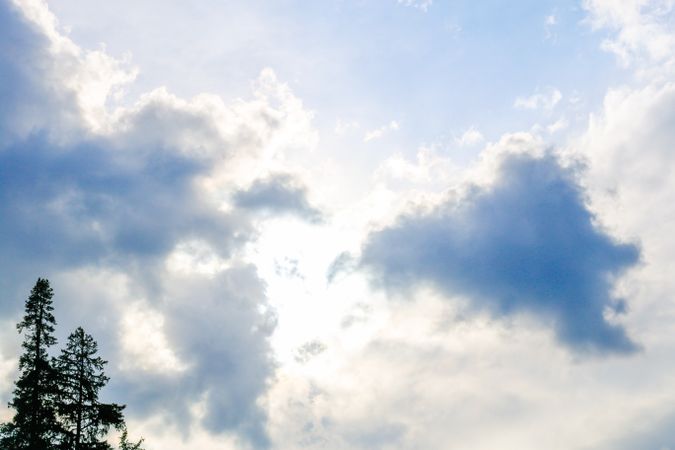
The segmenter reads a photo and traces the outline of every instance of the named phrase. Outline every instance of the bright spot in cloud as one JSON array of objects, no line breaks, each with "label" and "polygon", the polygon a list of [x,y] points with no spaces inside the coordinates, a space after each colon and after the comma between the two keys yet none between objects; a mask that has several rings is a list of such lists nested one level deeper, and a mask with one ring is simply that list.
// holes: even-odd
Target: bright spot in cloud
[{"label": "bright spot in cloud", "polygon": [[14,325],[31,281],[42,274],[55,282],[59,332],[81,323],[104,348],[135,436],[146,436],[148,450],[373,449],[401,450],[421,448],[612,450],[673,448],[675,317],[673,271],[675,99],[675,3],[671,0],[585,0],[570,8],[543,6],[526,15],[508,2],[485,4],[415,0],[299,3],[211,2],[208,6],[166,1],[159,10],[137,1],[118,8],[100,0],[14,0],[0,3],[0,253],[1,317],[6,330],[0,341],[0,401],[10,401],[20,348]]},{"label": "bright spot in cloud", "polygon": [[164,331],[164,319],[160,313],[150,308],[141,302],[137,302],[126,308],[122,317],[120,334],[125,358],[121,363],[121,369],[129,371],[139,371],[152,372],[164,374],[185,371],[188,367],[181,362],[169,344]]}]

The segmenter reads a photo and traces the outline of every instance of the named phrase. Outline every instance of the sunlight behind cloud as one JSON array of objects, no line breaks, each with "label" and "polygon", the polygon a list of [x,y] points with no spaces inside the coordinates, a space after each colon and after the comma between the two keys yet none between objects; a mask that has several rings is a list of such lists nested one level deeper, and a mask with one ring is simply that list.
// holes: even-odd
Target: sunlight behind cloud
[{"label": "sunlight behind cloud", "polygon": [[124,313],[121,323],[120,335],[122,340],[122,346],[127,358],[121,362],[121,370],[138,370],[165,374],[175,372],[181,372],[187,370],[187,366],[179,360],[166,339],[164,328],[164,319],[160,313],[149,308],[142,302],[136,302],[128,307]]},{"label": "sunlight behind cloud", "polygon": [[[675,4],[670,0],[608,0],[493,2],[411,0],[298,2],[135,2],[14,0],[0,4],[0,137],[0,318],[5,326],[0,353],[0,397],[11,402],[21,349],[15,325],[35,277],[49,277],[53,285],[59,345],[79,325],[97,339],[111,376],[110,396],[126,404],[125,415],[147,450],[387,449],[625,450],[673,448],[675,347],[674,214]],[[0,412],[3,421],[14,421],[10,408]]]}]

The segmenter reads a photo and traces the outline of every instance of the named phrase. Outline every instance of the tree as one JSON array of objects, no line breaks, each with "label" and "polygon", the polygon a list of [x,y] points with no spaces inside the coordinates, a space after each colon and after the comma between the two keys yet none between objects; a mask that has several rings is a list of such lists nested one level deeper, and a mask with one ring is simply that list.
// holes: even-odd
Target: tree
[{"label": "tree", "polygon": [[53,335],[55,323],[52,304],[53,291],[46,279],[38,278],[25,305],[25,314],[22,321],[17,326],[19,333],[24,333],[24,340],[22,344],[24,351],[19,360],[20,377],[15,383],[14,397],[8,405],[16,410],[12,421],[1,427],[0,448],[15,450],[50,450],[55,448],[54,443],[59,433],[59,426],[56,419],[54,400],[57,392],[57,375],[48,357],[47,349],[57,342]]},{"label": "tree", "polygon": [[124,405],[100,403],[98,398],[99,392],[107,383],[109,379],[103,372],[106,361],[97,356],[98,346],[91,335],[86,334],[79,326],[68,338],[66,347],[56,361],[55,366],[59,374],[59,382],[60,388],[56,406],[63,430],[61,441],[62,448],[70,450],[100,450],[112,448],[104,439],[111,426],[121,430],[125,424],[122,413]]},{"label": "tree", "polygon": [[120,437],[120,445],[119,450],[144,450],[141,446],[144,440],[142,437],[138,442],[130,442],[128,439],[128,431],[125,425],[122,430],[122,433]]}]

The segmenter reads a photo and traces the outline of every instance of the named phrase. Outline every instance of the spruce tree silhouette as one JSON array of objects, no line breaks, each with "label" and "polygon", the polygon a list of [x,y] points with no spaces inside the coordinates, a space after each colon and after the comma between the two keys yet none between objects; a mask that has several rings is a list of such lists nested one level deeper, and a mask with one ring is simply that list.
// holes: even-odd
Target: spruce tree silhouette
[{"label": "spruce tree silhouette", "polygon": [[25,314],[22,321],[17,326],[19,333],[24,333],[24,340],[22,344],[24,351],[19,360],[20,377],[15,383],[14,397],[8,405],[16,410],[11,422],[2,425],[0,432],[0,448],[10,450],[52,450],[56,448],[54,444],[59,434],[60,428],[57,421],[54,401],[57,393],[57,374],[48,358],[47,349],[56,343],[56,338],[52,335],[56,324],[53,314],[52,300],[53,292],[47,279],[38,278],[25,305]]},{"label": "spruce tree silhouette", "polygon": [[59,377],[60,388],[56,403],[56,407],[63,430],[61,440],[61,448],[76,450],[107,450],[112,448],[104,439],[111,426],[121,430],[125,427],[122,412],[124,405],[100,403],[98,399],[99,392],[107,383],[109,379],[103,372],[106,361],[97,356],[98,346],[95,340],[79,326],[68,338],[66,346],[56,360],[55,364]]},{"label": "spruce tree silhouette", "polygon": [[137,442],[130,442],[122,412],[125,406],[113,403],[101,403],[98,399],[99,392],[110,379],[102,372],[107,362],[97,356],[98,346],[94,339],[79,326],[69,337],[66,346],[58,358],[50,359],[46,350],[57,342],[53,334],[56,323],[52,311],[53,290],[46,279],[38,278],[25,305],[25,316],[17,326],[19,333],[24,333],[23,352],[19,360],[19,377],[15,384],[14,397],[8,405],[16,411],[10,422],[0,425],[0,450],[113,450],[105,438],[111,426],[121,431],[120,450],[141,450],[142,438]]},{"label": "spruce tree silhouette", "polygon": [[126,425],[122,430],[120,438],[120,443],[119,450],[144,450],[141,446],[144,440],[142,437],[138,442],[130,442],[128,439],[128,433]]}]

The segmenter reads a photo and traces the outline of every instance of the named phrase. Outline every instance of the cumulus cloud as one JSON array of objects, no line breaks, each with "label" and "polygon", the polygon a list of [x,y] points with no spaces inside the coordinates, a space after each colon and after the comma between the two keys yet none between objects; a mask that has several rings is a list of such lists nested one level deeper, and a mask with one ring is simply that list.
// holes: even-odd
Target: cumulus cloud
[{"label": "cumulus cloud", "polygon": [[[344,253],[327,269],[331,286],[362,281],[359,265],[390,290],[425,292],[416,302],[390,302],[381,310],[368,289],[344,291],[357,303],[346,315],[334,314],[341,336],[333,339],[305,337],[290,348],[301,375],[277,370],[269,340],[278,320],[267,299],[269,287],[242,253],[258,234],[257,218],[292,214],[313,222],[322,217],[305,185],[285,165],[284,152],[316,146],[311,114],[269,68],[253,83],[253,98],[226,104],[219,96],[204,94],[186,100],[161,87],[115,109],[114,101],[136,70],[100,51],[83,50],[63,35],[43,1],[35,0],[0,3],[0,218],[0,286],[2,323],[13,323],[36,276],[48,276],[54,283],[60,332],[81,324],[99,340],[103,356],[111,360],[109,396],[128,404],[130,419],[146,418],[160,429],[148,442],[158,448],[265,447],[272,441],[277,448],[444,448],[461,442],[472,448],[541,448],[553,434],[567,448],[585,448],[589,423],[599,424],[612,449],[671,445],[667,432],[673,415],[659,410],[662,420],[630,437],[637,428],[623,427],[653,404],[673,403],[663,391],[671,380],[643,368],[667,365],[673,313],[662,300],[672,293],[673,212],[673,86],[613,90],[579,146],[588,162],[588,177],[561,165],[552,155],[530,156],[527,151],[505,157],[482,185],[464,185],[452,199],[429,196],[423,207],[370,234],[359,259]],[[652,0],[634,16],[635,2],[587,1],[587,9],[606,13],[595,25],[620,30],[604,46],[631,60],[667,61],[669,10]],[[395,204],[448,187],[466,176],[443,152],[423,148],[410,160],[400,154],[388,159],[375,175],[396,201],[378,203],[388,222]],[[629,352],[638,348],[618,322],[625,307],[619,296],[630,293],[629,326],[649,348],[637,365],[620,358],[593,365],[570,365],[566,355],[549,346],[547,330],[531,326],[531,318],[553,328],[559,341],[577,351]],[[546,88],[516,101],[517,107],[548,112],[560,106],[561,92]],[[274,272],[311,290],[312,281],[294,258],[273,257]],[[0,394],[7,400],[17,344],[3,337],[0,365]],[[515,324],[516,334],[505,323],[480,314],[454,321],[450,297],[464,297],[469,305]],[[623,243],[640,240],[641,279],[627,287],[613,282],[639,258],[636,246]],[[488,157],[494,145],[520,148],[542,145],[524,132],[486,147]],[[482,134],[472,127],[454,142],[466,146],[483,143]],[[398,129],[394,121],[365,134],[368,143]],[[366,131],[353,121],[336,125],[335,133],[362,133]],[[432,2],[399,0],[400,4],[426,10]],[[553,134],[568,125],[562,118],[546,127]],[[375,202],[361,214],[368,221],[377,216]],[[331,371],[332,376],[302,379],[313,371]],[[168,423],[190,437],[182,443]],[[648,401],[636,408],[635,389]],[[606,411],[621,411],[621,420],[604,415]],[[636,308],[645,314],[636,324]],[[657,341],[663,353],[651,352]],[[545,25],[555,27],[555,15]]]},{"label": "cumulus cloud", "polygon": [[595,225],[594,215],[588,210],[572,169],[563,169],[551,154],[538,157],[522,154],[505,156],[501,162],[495,181],[491,187],[470,188],[463,199],[446,201],[431,208],[402,216],[393,225],[371,233],[362,249],[360,265],[370,270],[376,282],[393,291],[409,292],[408,287],[430,283],[448,296],[467,296],[476,309],[487,309],[499,317],[524,312],[541,317],[547,325],[552,325],[559,341],[575,350],[597,352],[630,352],[638,348],[621,326],[605,319],[607,309],[620,314],[625,308],[623,301],[612,297],[612,280],[638,261],[639,251],[634,245],[618,243]]},{"label": "cumulus cloud", "polygon": [[30,271],[39,270],[41,265],[58,263],[65,268],[85,263],[105,262],[122,265],[131,258],[151,258],[166,255],[180,239],[197,236],[207,240],[221,254],[227,256],[236,244],[233,238],[234,230],[245,235],[247,227],[243,220],[220,213],[201,196],[193,184],[195,177],[205,169],[202,164],[173,153],[146,149],[130,149],[122,152],[105,140],[84,141],[73,146],[59,147],[39,135],[5,148],[0,153],[0,171],[3,181],[0,191],[2,215],[8,219],[1,224],[3,252],[14,261],[12,271],[21,269],[24,263]]},{"label": "cumulus cloud", "polygon": [[615,32],[613,36],[605,39],[601,45],[604,49],[615,54],[624,65],[637,67],[641,72],[664,72],[671,73],[675,63],[673,56],[675,52],[675,34],[673,26],[675,15],[674,3],[669,0],[624,0],[619,2],[610,0],[584,0],[584,6],[589,13],[590,22],[596,29],[605,28]]},{"label": "cumulus cloud", "polygon": [[612,89],[606,97],[602,111],[592,116],[587,131],[576,145],[588,162],[589,175],[587,183],[592,192],[596,207],[602,209],[605,222],[624,237],[640,236],[644,250],[645,262],[658,273],[667,273],[672,263],[672,256],[675,246],[670,230],[675,220],[671,206],[675,200],[675,186],[670,175],[675,168],[672,147],[675,136],[672,126],[675,115],[675,84],[660,85],[652,85],[639,89]]},{"label": "cumulus cloud", "polygon": [[[254,99],[227,104],[213,94],[183,100],[162,87],[145,95],[130,106],[111,109],[107,105],[119,87],[133,79],[133,71],[103,53],[84,51],[60,33],[57,22],[43,1],[29,0],[0,3],[0,94],[4,99],[0,111],[0,236],[0,287],[5,295],[1,313],[8,318],[16,317],[37,275],[53,279],[60,330],[81,324],[98,339],[107,358],[121,363],[110,368],[118,401],[129,403],[128,413],[160,417],[187,432],[200,426],[212,433],[231,432],[261,448],[268,444],[265,428],[266,415],[260,403],[275,369],[268,340],[276,322],[255,267],[243,260],[243,246],[257,237],[250,209],[263,208],[273,214],[292,212],[314,219],[320,214],[306,202],[306,188],[289,177],[261,178],[271,171],[266,162],[288,149],[314,145],[316,138],[309,128],[312,116],[270,70],[264,70],[254,86]],[[256,168],[245,175],[261,180],[239,193],[240,182],[232,175],[244,162]],[[153,339],[152,346],[133,345],[139,335]],[[227,209],[223,206],[232,195],[239,199],[239,207]],[[142,322],[131,333],[133,319]]]},{"label": "cumulus cloud", "polygon": [[[49,52],[49,39],[31,26],[18,9],[10,2],[4,2],[0,9],[0,27],[3,39],[0,43],[0,75],[3,81],[0,91],[3,101],[0,110],[0,133],[3,144],[16,135],[24,136],[36,127],[44,127],[53,119],[45,110],[54,109],[62,103],[69,100],[71,107],[63,110],[58,120],[68,120],[72,115],[77,115],[76,106],[71,93],[54,91],[51,86],[41,82],[41,77],[49,68],[51,60]],[[22,54],[22,64],[13,63],[19,59]]]},{"label": "cumulus cloud", "polygon": [[239,208],[280,214],[287,213],[296,214],[300,217],[313,222],[319,221],[323,218],[321,212],[312,206],[307,199],[307,188],[289,174],[275,174],[266,178],[255,180],[248,188],[234,192],[234,203]]},{"label": "cumulus cloud", "polygon": [[98,50],[85,51],[59,32],[58,23],[42,1],[24,1],[6,2],[0,10],[0,23],[3,39],[0,45],[0,72],[3,82],[0,91],[4,103],[0,109],[2,139],[25,137],[32,132],[41,130],[60,140],[66,139],[76,132],[89,129],[100,130],[104,127],[106,102],[113,96],[121,93],[125,85],[135,78],[136,70],[128,65],[128,61],[119,61]]},{"label": "cumulus cloud", "polygon": [[[186,369],[163,376],[129,372],[116,386],[134,400],[137,411],[151,414],[160,411],[174,423],[182,426],[177,420],[184,420],[188,423],[196,419],[210,432],[236,431],[258,446],[265,447],[268,441],[265,431],[266,414],[256,401],[264,391],[273,368],[267,339],[275,327],[276,319],[271,310],[261,314],[259,310],[266,305],[264,284],[258,277],[254,266],[238,265],[213,277],[201,275],[175,276],[164,278],[161,292],[162,300],[158,305],[164,317],[164,329],[177,358]],[[198,403],[201,412],[191,417],[190,411]]]}]

